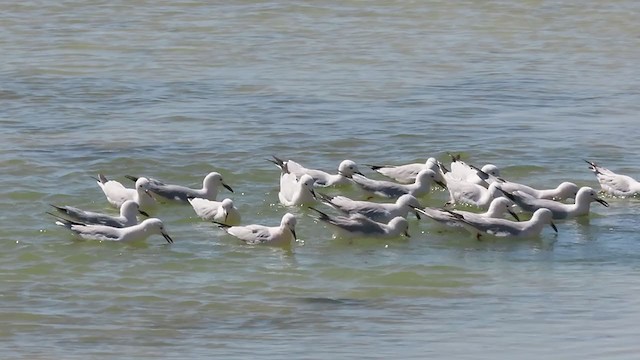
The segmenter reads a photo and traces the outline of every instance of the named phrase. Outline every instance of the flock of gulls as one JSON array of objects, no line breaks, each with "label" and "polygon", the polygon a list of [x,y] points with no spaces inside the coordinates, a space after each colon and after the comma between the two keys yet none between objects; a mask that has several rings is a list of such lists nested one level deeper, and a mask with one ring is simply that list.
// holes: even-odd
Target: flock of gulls
[{"label": "flock of gulls", "polygon": [[[361,173],[356,163],[350,160],[341,161],[335,174],[305,167],[293,160],[284,160],[275,156],[267,160],[280,168],[279,202],[286,207],[308,207],[313,213],[316,220],[326,224],[333,230],[333,236],[345,238],[364,237],[392,238],[409,235],[408,214],[413,213],[419,220],[423,216],[441,225],[466,231],[479,240],[485,235],[497,237],[537,237],[547,225],[558,231],[554,221],[588,215],[592,201],[609,207],[607,202],[599,197],[599,192],[615,197],[627,197],[640,193],[640,183],[628,176],[619,174],[585,160],[601,186],[600,192],[588,187],[579,187],[571,182],[563,182],[554,188],[540,189],[504,179],[495,165],[487,164],[480,168],[462,161],[459,156],[452,156],[449,167],[432,157],[425,162],[400,165],[365,165],[387,180],[372,179]],[[252,245],[262,244],[280,246],[288,246],[297,239],[295,228],[298,220],[295,215],[286,212],[278,226],[253,225],[241,225],[241,215],[230,198],[217,201],[219,187],[234,192],[218,172],[211,172],[204,178],[201,190],[170,184],[148,177],[124,176],[135,184],[131,189],[100,174],[95,180],[111,205],[119,210],[119,216],[87,211],[70,206],[51,205],[55,211],[47,213],[56,218],[56,224],[67,228],[79,238],[89,240],[130,242],[143,240],[154,234],[163,236],[169,244],[174,242],[160,219],[149,217],[162,203],[171,202],[189,204],[200,218],[214,223],[230,235]],[[449,200],[441,207],[425,207],[420,204],[436,185],[448,190]],[[320,188],[334,187],[338,190],[346,186],[359,188],[363,194],[362,199],[353,199],[343,195],[326,195]],[[528,220],[520,221],[522,214],[531,214]],[[138,215],[144,216],[144,220],[138,221]],[[319,210],[321,204],[327,209]]]}]

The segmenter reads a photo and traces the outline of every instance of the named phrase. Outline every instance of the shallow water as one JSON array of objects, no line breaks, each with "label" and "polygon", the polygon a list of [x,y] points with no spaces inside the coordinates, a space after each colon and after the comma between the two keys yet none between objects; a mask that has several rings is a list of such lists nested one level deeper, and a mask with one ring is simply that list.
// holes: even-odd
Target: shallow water
[{"label": "shallow water", "polygon": [[[637,247],[640,204],[636,199],[609,199],[609,209],[594,203],[590,218],[558,222],[559,235],[546,228],[539,239],[476,241],[465,234],[410,217],[411,239],[334,241],[329,228],[315,222],[307,210],[282,208],[277,200],[278,170],[264,160],[273,154],[330,171],[346,157],[360,164],[407,163],[434,156],[445,162],[450,151],[475,164],[495,163],[505,177],[545,188],[566,180],[593,187],[598,185],[582,159],[591,159],[617,171],[640,177],[637,117],[640,112],[640,41],[636,19],[640,6],[636,1],[588,2],[491,1],[485,2],[289,2],[111,1],[24,1],[0,6],[0,125],[1,241],[5,244],[0,256],[0,349],[5,358],[268,358],[390,358],[589,358],[628,359],[639,352],[636,329],[640,314]],[[194,214],[191,208],[170,204],[157,212],[176,242],[169,246],[156,236],[141,244],[114,244],[77,241],[45,215],[49,203],[72,205],[91,210],[112,211],[91,177],[100,172],[125,183],[124,174],[144,175],[195,187],[210,170],[220,171],[236,193],[220,192],[234,200],[247,223],[277,224],[287,210],[299,215],[298,233],[302,241],[289,250],[243,246]],[[442,190],[421,199],[425,205],[442,205],[448,197]],[[358,197],[360,192],[347,188],[327,191]]]}]

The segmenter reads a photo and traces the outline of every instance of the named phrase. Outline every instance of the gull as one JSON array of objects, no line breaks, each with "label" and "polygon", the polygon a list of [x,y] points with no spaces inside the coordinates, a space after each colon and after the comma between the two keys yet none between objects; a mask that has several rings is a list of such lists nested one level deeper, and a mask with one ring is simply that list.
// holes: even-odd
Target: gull
[{"label": "gull", "polygon": [[446,185],[442,182],[436,179],[437,177],[436,173],[428,169],[424,169],[419,172],[414,183],[412,184],[399,184],[394,182],[375,180],[359,175],[353,175],[353,181],[366,192],[380,196],[390,198],[397,198],[404,194],[408,194],[419,197],[428,193],[431,189],[432,183],[434,182],[446,189]]},{"label": "gull", "polygon": [[78,208],[70,206],[57,206],[52,204],[50,205],[58,211],[67,215],[70,220],[85,224],[102,225],[120,228],[132,226],[137,224],[137,213],[140,213],[145,216],[149,216],[146,212],[140,211],[137,203],[132,200],[126,200],[120,208],[120,216],[115,216],[94,212],[82,210]]},{"label": "gull", "polygon": [[460,155],[455,156],[450,154],[452,159],[450,175],[459,180],[470,182],[487,187],[490,181],[482,178],[478,175],[478,170],[479,170],[493,177],[490,179],[499,178],[500,174],[499,168],[492,164],[486,164],[480,169],[472,165],[470,165],[460,160]]},{"label": "gull", "polygon": [[607,202],[599,198],[596,191],[589,187],[581,187],[577,193],[574,204],[565,204],[553,200],[543,199],[537,199],[519,191],[511,193],[504,192],[505,196],[514,202],[525,211],[530,212],[534,212],[541,208],[546,208],[551,211],[554,219],[563,219],[586,215],[589,213],[591,202],[596,201],[607,207],[610,205]]},{"label": "gull", "polygon": [[488,210],[484,213],[475,213],[467,211],[442,209],[430,207],[422,209],[414,209],[418,212],[423,214],[431,219],[448,226],[459,227],[463,225],[459,220],[459,216],[476,221],[482,221],[482,219],[497,218],[501,218],[504,213],[508,213],[518,221],[519,221],[519,217],[511,209],[512,203],[508,198],[500,197],[493,200],[489,206]]},{"label": "gull", "polygon": [[350,180],[354,174],[358,174],[362,175],[354,161],[350,160],[344,160],[339,164],[337,174],[330,174],[321,170],[309,169],[292,160],[285,161],[277,157],[272,155],[273,160],[267,159],[285,172],[293,174],[298,178],[299,178],[306,174],[311,176],[315,182],[315,186],[322,187],[344,185],[351,184]]},{"label": "gull", "polygon": [[486,209],[495,198],[502,196],[498,183],[492,183],[486,188],[478,184],[456,178],[450,173],[446,173],[445,177],[447,184],[447,188],[450,195],[450,200],[444,205],[453,205],[460,203],[474,206]]},{"label": "gull", "polygon": [[258,245],[260,244],[276,246],[290,246],[292,241],[297,240],[295,229],[297,221],[294,215],[290,213],[286,213],[282,218],[279,226],[269,227],[255,224],[243,226],[232,226],[225,224],[218,223],[219,227],[229,234],[251,245]]},{"label": "gull", "polygon": [[98,178],[95,179],[105,195],[109,203],[115,207],[119,208],[126,200],[132,200],[138,203],[139,207],[145,211],[155,207],[157,205],[154,198],[148,193],[149,181],[146,177],[141,177],[136,180],[135,187],[134,189],[126,188],[119,182],[114,180],[109,180],[102,174],[98,174]]},{"label": "gull", "polygon": [[220,202],[218,201],[213,201],[201,198],[189,198],[188,200],[197,215],[201,217],[204,220],[213,221],[230,225],[238,225],[241,220],[240,214],[231,199],[226,198]]},{"label": "gull", "polygon": [[[334,208],[348,215],[359,213],[377,222],[387,223],[392,219],[399,216],[406,218],[408,212],[414,208],[420,207],[420,203],[413,195],[405,194],[401,196],[393,203],[378,203],[366,201],[356,201],[344,196],[329,196],[322,194],[318,194],[321,201]],[[415,212],[419,220],[418,212]]]},{"label": "gull", "polygon": [[544,208],[540,208],[534,212],[530,220],[520,222],[516,222],[504,219],[488,218],[475,218],[453,213],[453,216],[468,230],[480,240],[482,234],[488,234],[497,237],[510,237],[523,238],[539,236],[544,226],[549,224],[557,234],[557,228],[552,220],[553,214],[551,210]]},{"label": "gull", "polygon": [[409,184],[414,182],[418,173],[422,170],[429,169],[436,173],[436,180],[443,182],[445,182],[439,162],[434,158],[430,157],[425,163],[413,163],[395,166],[393,165],[384,165],[380,166],[376,165],[367,165],[373,170],[402,184]]},{"label": "gull", "polygon": [[601,187],[602,191],[610,195],[622,197],[633,196],[640,193],[640,183],[631,177],[626,175],[618,174],[606,168],[601,167],[591,161],[585,160],[590,165],[590,169],[595,175]]},{"label": "gull", "polygon": [[132,242],[144,240],[153,234],[162,235],[168,243],[173,243],[173,239],[168,235],[161,220],[156,218],[145,219],[141,223],[123,228],[119,228],[102,225],[88,225],[73,221],[68,220],[55,215],[56,214],[48,213],[57,219],[55,224],[67,228],[80,238],[86,240],[110,241],[123,242]]},{"label": "gull", "polygon": [[[234,192],[232,188],[224,182],[222,176],[217,172],[211,172],[204,177],[202,189],[194,189],[179,185],[166,184],[156,179],[149,178],[149,185],[148,189],[150,192],[168,200],[176,201],[184,203],[188,203],[188,198],[201,198],[209,200],[216,200],[218,192],[218,187],[222,186],[231,192]],[[134,181],[137,181],[138,177],[126,175],[127,178]]]},{"label": "gull", "polygon": [[304,174],[298,180],[294,174],[288,173],[281,173],[280,182],[280,190],[278,194],[280,203],[286,206],[291,206],[306,205],[315,203],[316,197],[314,189],[314,180],[310,175]]},{"label": "gull", "polygon": [[341,237],[345,238],[362,237],[393,238],[402,235],[409,237],[408,228],[409,224],[405,218],[399,216],[394,218],[386,224],[374,221],[361,214],[354,214],[348,217],[342,216],[331,216],[317,209],[309,207],[320,215],[317,219],[333,226],[335,231],[334,237]]},{"label": "gull", "polygon": [[526,185],[510,181],[507,181],[499,183],[499,188],[504,191],[511,193],[515,191],[519,191],[528,194],[532,197],[540,199],[559,200],[564,200],[570,198],[575,198],[576,195],[579,189],[575,183],[569,182],[563,182],[553,189],[536,189]]}]

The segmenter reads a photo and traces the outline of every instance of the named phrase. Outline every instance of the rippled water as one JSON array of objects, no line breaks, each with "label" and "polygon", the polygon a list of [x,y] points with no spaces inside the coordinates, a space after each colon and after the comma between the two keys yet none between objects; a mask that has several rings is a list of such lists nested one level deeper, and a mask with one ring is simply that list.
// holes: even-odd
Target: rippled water
[{"label": "rippled water", "polygon": [[[640,319],[638,235],[640,204],[636,199],[610,199],[610,209],[594,204],[590,218],[559,222],[558,236],[546,229],[539,240],[477,242],[463,233],[441,230],[425,220],[410,219],[411,240],[331,240],[331,232],[302,209],[285,209],[277,203],[278,170],[263,159],[274,154],[330,171],[345,157],[360,163],[405,163],[460,152],[469,162],[498,164],[505,177],[539,186],[552,186],[566,179],[591,187],[598,184],[581,159],[589,158],[613,169],[639,177],[640,39],[637,22],[640,3],[633,1],[332,2],[68,1],[27,1],[0,4],[0,184],[0,241],[0,350],[5,358],[292,358],[492,358],[629,359],[638,353],[636,325]],[[206,172],[219,170],[237,193],[221,193],[234,199],[246,222],[277,223],[285,211],[298,213],[301,242],[288,250],[243,246],[195,216],[190,207],[166,206],[158,212],[176,242],[171,247],[155,236],[143,244],[126,245],[76,241],[44,214],[50,202],[112,212],[90,175],[101,172],[124,182],[123,174],[148,175],[174,183],[197,186]],[[440,205],[448,198],[442,190],[423,199],[424,205]],[[344,189],[347,196],[360,196],[356,190]]]}]

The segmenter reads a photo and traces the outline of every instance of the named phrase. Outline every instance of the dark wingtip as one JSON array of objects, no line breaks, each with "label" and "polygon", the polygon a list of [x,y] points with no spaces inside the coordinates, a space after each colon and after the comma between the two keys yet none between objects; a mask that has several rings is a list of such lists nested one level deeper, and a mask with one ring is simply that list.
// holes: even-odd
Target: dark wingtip
[{"label": "dark wingtip", "polygon": [[210,221],[215,224],[220,228],[223,229],[227,229],[233,226],[226,224],[216,221]]},{"label": "dark wingtip", "polygon": [[139,178],[134,176],[128,175],[124,175],[124,177],[134,182],[136,182],[138,179]]},{"label": "dark wingtip", "polygon": [[326,220],[330,219],[329,215],[313,207],[307,207],[310,209],[317,212],[320,215],[319,220]]}]

